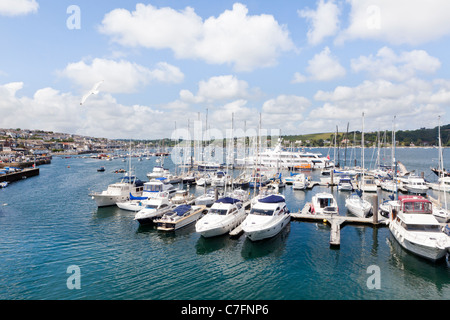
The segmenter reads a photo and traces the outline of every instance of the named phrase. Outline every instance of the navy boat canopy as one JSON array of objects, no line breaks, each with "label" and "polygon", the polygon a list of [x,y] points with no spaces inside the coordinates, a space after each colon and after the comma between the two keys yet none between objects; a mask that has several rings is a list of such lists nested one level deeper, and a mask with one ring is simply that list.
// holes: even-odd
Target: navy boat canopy
[{"label": "navy boat canopy", "polygon": [[133,196],[130,192],[130,197],[129,195],[130,200],[146,200],[149,198],[147,197],[139,197]]},{"label": "navy boat canopy", "polygon": [[225,198],[221,198],[216,201],[216,203],[223,203],[232,204],[236,203],[241,201],[240,200],[229,197],[223,197]]},{"label": "navy boat canopy", "polygon": [[177,207],[173,210],[178,216],[182,216],[183,215],[191,209],[191,206],[189,205],[181,205]]},{"label": "navy boat canopy", "polygon": [[266,203],[276,203],[285,202],[285,199],[283,197],[276,195],[270,195],[264,198],[259,200],[259,202]]}]

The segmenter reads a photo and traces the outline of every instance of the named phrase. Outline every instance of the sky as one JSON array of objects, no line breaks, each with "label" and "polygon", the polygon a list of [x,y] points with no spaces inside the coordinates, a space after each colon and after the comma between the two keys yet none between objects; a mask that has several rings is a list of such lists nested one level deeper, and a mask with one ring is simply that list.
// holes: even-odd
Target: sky
[{"label": "sky", "polygon": [[[225,136],[227,129],[243,130],[258,129],[261,114],[261,128],[268,131],[279,130],[282,135],[317,133],[351,130],[379,131],[390,130],[410,130],[450,123],[450,117],[447,111],[450,104],[450,0],[363,0],[271,1],[267,0],[229,1],[180,1],[69,0],[0,0],[0,128],[36,129],[115,139],[146,139],[171,138],[195,127],[209,129]],[[98,91],[80,105],[83,96],[101,81]]]}]

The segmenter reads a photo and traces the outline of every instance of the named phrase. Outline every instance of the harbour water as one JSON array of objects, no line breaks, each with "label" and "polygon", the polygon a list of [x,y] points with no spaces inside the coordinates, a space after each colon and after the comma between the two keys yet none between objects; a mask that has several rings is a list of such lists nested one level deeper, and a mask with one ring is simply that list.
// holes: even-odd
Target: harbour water
[{"label": "harbour water", "polygon": [[[323,224],[293,221],[277,237],[254,243],[245,238],[231,239],[227,236],[205,239],[199,236],[192,225],[173,233],[163,233],[151,227],[142,227],[133,219],[134,214],[116,207],[98,208],[88,195],[90,191],[101,191],[122,176],[112,172],[120,168],[127,168],[127,164],[118,159],[110,162],[93,159],[55,157],[50,165],[41,166],[39,176],[13,183],[0,191],[0,299],[24,300],[121,299],[183,300],[211,299],[252,300],[336,299],[349,300],[392,299],[450,300],[450,269],[445,262],[431,263],[404,251],[394,240],[386,227],[346,226],[342,229],[340,249],[329,249],[330,226]],[[437,149],[418,149],[397,149],[397,157],[408,169],[423,172],[428,180],[436,179],[429,166],[437,166]],[[290,185],[283,190],[289,210],[298,211],[317,192],[331,189],[319,186],[307,191],[293,191]],[[154,156],[151,160],[131,161],[138,175],[143,181],[156,163]],[[68,266],[79,266],[81,289],[69,289],[67,284],[69,276]],[[380,288],[373,288],[369,285],[371,265],[379,268]],[[342,215],[346,215],[344,203],[346,194],[334,191]],[[450,158],[450,150],[446,149],[443,156],[448,165]],[[192,187],[191,191],[197,194],[203,193],[203,187]],[[366,165],[370,165],[371,149],[366,151]],[[106,168],[106,172],[96,172],[102,164]],[[166,162],[166,167],[173,168],[169,157]],[[313,180],[318,180],[318,172],[313,172]],[[380,197],[388,196],[380,191]]]}]

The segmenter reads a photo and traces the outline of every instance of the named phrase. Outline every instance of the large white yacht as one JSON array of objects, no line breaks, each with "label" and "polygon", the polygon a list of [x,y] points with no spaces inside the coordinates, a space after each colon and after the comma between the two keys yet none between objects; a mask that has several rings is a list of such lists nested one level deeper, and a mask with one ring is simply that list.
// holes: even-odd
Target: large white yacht
[{"label": "large white yacht", "polygon": [[394,237],[404,249],[424,258],[434,261],[443,258],[450,249],[450,237],[443,232],[443,228],[432,214],[432,203],[427,199],[421,196],[415,195],[410,195],[406,196],[399,196],[398,200],[389,201],[390,208],[389,229]]},{"label": "large white yacht", "polygon": [[143,190],[143,185],[142,181],[138,179],[134,176],[126,175],[122,177],[120,182],[109,185],[107,189],[101,192],[94,192],[89,195],[95,200],[98,207],[112,206],[119,202],[123,202],[129,200],[130,194],[136,197],[142,196]]},{"label": "large white yacht", "polygon": [[221,235],[229,232],[235,228],[244,220],[246,213],[241,201],[230,197],[226,197],[219,199],[214,203],[205,216],[198,220],[195,226],[196,228],[196,232],[200,233],[204,237],[211,237]]},{"label": "large white yacht", "polygon": [[268,149],[255,155],[246,157],[241,159],[236,159],[236,164],[241,165],[252,166],[258,164],[265,167],[275,167],[283,169],[320,169],[328,167],[333,167],[334,163],[327,157],[325,157],[319,153],[292,151],[283,150],[281,144],[282,140],[280,139],[274,149]]},{"label": "large white yacht", "polygon": [[270,195],[266,197],[259,199],[256,203],[252,203],[252,207],[250,212],[242,223],[242,228],[247,238],[253,241],[261,240],[276,236],[290,221],[290,213],[286,205],[284,196],[280,195]]}]

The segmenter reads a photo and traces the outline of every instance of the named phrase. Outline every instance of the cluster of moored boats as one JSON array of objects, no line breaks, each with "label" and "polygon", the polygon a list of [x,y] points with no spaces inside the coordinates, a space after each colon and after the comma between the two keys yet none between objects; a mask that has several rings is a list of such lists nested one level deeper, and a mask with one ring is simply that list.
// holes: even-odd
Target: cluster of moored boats
[{"label": "cluster of moored boats", "polygon": [[[290,222],[290,213],[286,206],[284,195],[276,193],[270,188],[263,188],[259,195],[250,201],[248,192],[238,187],[225,194],[220,194],[217,188],[196,198],[188,190],[176,188],[164,178],[156,178],[144,183],[134,176],[125,175],[120,182],[112,184],[103,192],[90,194],[100,207],[115,205],[122,209],[135,212],[135,220],[143,225],[154,224],[158,230],[167,231],[174,231],[190,224],[196,222],[196,231],[204,237],[211,237],[228,233],[240,226],[248,238],[255,241],[275,236]],[[245,209],[250,205],[250,211]]]},{"label": "cluster of moored boats", "polygon": [[[294,190],[304,190],[311,187],[312,181],[303,173],[292,173],[282,180],[281,175],[269,177],[262,168],[275,169],[278,173],[282,162],[281,169],[291,169],[297,166],[301,169],[321,169],[324,176],[321,180],[321,184],[336,185],[338,190],[352,192],[345,200],[345,206],[350,213],[358,217],[365,218],[371,215],[383,216],[393,236],[406,249],[422,257],[432,260],[437,260],[449,255],[450,247],[450,232],[448,223],[450,219],[449,210],[441,205],[441,201],[424,197],[430,187],[440,191],[450,191],[450,175],[444,174],[441,147],[440,143],[440,162],[438,184],[428,184],[422,178],[409,173],[398,161],[388,169],[369,172],[363,168],[352,168],[346,169],[336,168],[329,159],[316,154],[292,153],[283,151],[279,143],[275,150],[259,154],[255,159],[244,159],[243,165],[260,164],[251,177],[241,174],[234,180],[227,172],[218,170],[212,174],[207,171],[200,176],[197,172],[189,172],[182,177],[174,176],[162,166],[155,166],[152,172],[147,174],[150,181],[144,183],[130,174],[124,176],[121,182],[111,185],[103,192],[90,194],[99,207],[103,206],[116,205],[123,209],[136,212],[135,219],[141,224],[156,224],[157,229],[165,231],[176,230],[195,222],[196,231],[204,237],[218,236],[240,228],[250,240],[255,241],[276,236],[290,221],[291,217],[284,196],[278,192],[278,188],[291,183]],[[331,217],[339,214],[338,204],[332,193],[321,192],[314,195],[311,202],[306,203],[301,213]],[[393,194],[391,198],[377,205],[378,209],[375,213],[371,203],[365,199],[364,193],[377,192],[378,187]],[[205,187],[205,194],[195,199],[188,190],[175,188],[172,183],[194,183]],[[245,187],[259,188],[259,194],[250,200]],[[219,187],[227,188],[231,183],[232,191],[219,195]],[[313,158],[315,166],[302,167]],[[398,191],[403,191],[411,194],[398,196]],[[206,190],[207,185],[214,187],[210,192]],[[364,150],[362,153],[364,165]]]},{"label": "cluster of moored boats", "polygon": [[[195,198],[187,189],[177,188],[165,177],[153,178],[147,182],[142,182],[134,176],[127,174],[119,182],[109,185],[106,191],[90,194],[99,207],[115,205],[122,209],[135,212],[134,219],[143,225],[152,224],[160,231],[173,231],[194,223],[196,232],[206,238],[227,234],[240,227],[249,240],[256,241],[276,236],[290,221],[291,217],[284,195],[279,193],[277,185],[272,183],[260,188],[258,195],[250,200],[248,191],[241,188],[232,189],[227,193],[220,193],[225,188],[204,188],[205,193]],[[448,211],[435,205],[427,198],[418,194],[400,195],[397,200],[391,199],[380,204],[378,214],[384,216],[391,232],[397,240],[405,249],[431,260],[437,260],[445,256],[450,251],[450,237],[443,224],[450,220]],[[338,204],[332,193],[322,192],[315,194],[310,202],[305,204],[302,213],[332,217],[339,214]],[[345,207],[355,216],[366,217],[373,213],[372,205],[362,197],[363,191],[358,191],[347,196]],[[304,174],[297,174],[292,182],[293,186],[295,179]]]}]

